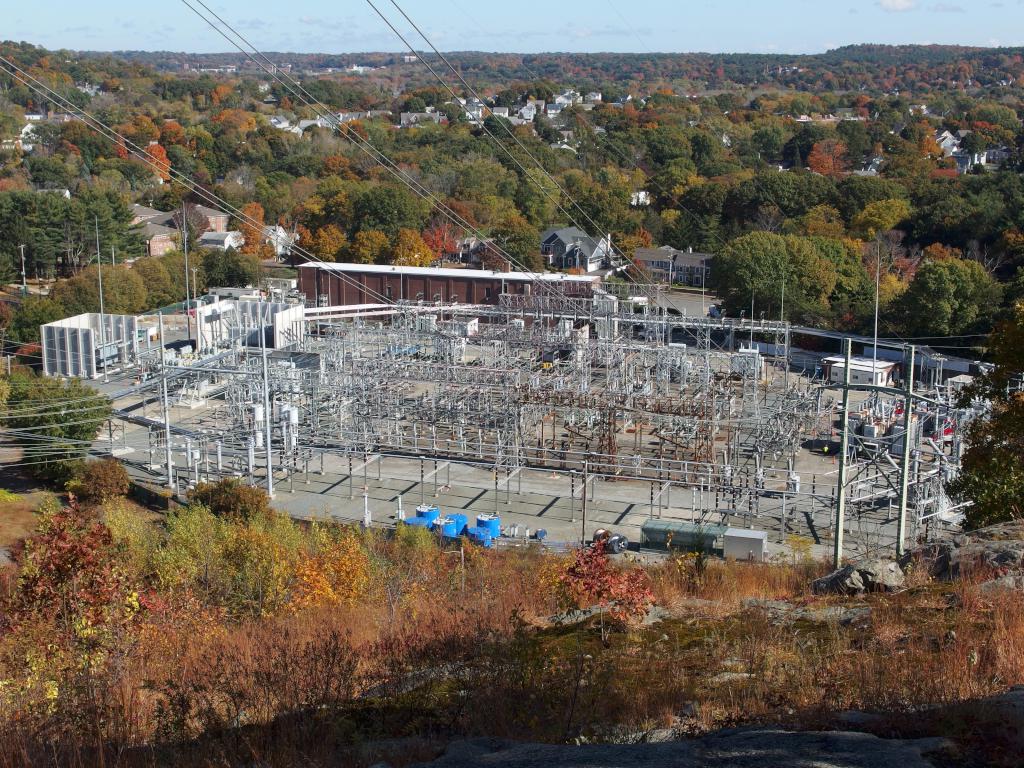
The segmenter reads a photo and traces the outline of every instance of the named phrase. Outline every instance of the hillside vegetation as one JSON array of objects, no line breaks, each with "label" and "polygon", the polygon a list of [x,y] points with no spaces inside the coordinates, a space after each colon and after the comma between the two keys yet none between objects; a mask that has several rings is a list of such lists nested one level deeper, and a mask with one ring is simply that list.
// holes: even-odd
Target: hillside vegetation
[{"label": "hillside vegetation", "polygon": [[[631,741],[656,728],[688,736],[742,723],[776,723],[796,728],[829,726],[838,710],[861,709],[896,714],[980,697],[1024,681],[1024,609],[1017,594],[978,589],[991,572],[982,568],[951,583],[932,582],[923,568],[912,572],[905,592],[852,599],[811,596],[808,583],[825,570],[816,562],[724,563],[688,555],[649,565],[610,560],[597,550],[561,556],[465,549],[465,560],[422,530],[399,528],[395,535],[332,525],[299,526],[253,498],[234,505],[228,488],[203,496],[220,514],[196,503],[157,523],[120,497],[89,506],[50,504],[40,510],[37,532],[16,549],[15,564],[4,571],[0,644],[1,766],[286,765],[369,765],[382,758],[396,765],[436,756],[451,739],[479,735],[556,743]],[[985,757],[999,765],[1001,742],[989,737]],[[977,750],[968,733],[960,748]]]}]

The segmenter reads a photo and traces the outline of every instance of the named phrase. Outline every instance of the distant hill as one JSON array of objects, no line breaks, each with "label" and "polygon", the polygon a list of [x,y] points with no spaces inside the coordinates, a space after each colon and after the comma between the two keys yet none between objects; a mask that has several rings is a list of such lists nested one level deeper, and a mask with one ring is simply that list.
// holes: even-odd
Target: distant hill
[{"label": "distant hill", "polygon": [[[572,81],[584,86],[643,84],[650,88],[661,84],[696,90],[744,87],[781,87],[805,90],[894,90],[920,92],[1009,86],[1024,78],[1024,48],[989,48],[931,45],[854,45],[809,55],[677,53],[567,53],[515,54],[468,51],[445,54],[449,60],[476,83],[497,86],[524,80],[547,79],[559,82]],[[408,83],[428,82],[430,76],[418,62],[406,62],[402,53],[303,54],[267,51],[268,58],[299,72],[322,72],[328,69],[343,70],[353,65],[384,67]],[[194,54],[177,52],[120,51],[112,53],[82,52],[81,57],[114,57],[169,73],[223,67],[254,68],[241,53]]]}]

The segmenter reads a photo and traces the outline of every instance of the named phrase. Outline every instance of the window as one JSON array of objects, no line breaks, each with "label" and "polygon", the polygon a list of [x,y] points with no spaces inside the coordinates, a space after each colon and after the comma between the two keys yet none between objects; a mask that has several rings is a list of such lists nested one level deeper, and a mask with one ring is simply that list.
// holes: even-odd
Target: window
[{"label": "window", "polygon": [[392,286],[388,284],[385,288],[385,295],[386,299],[391,300],[392,298]]},{"label": "window", "polygon": [[491,287],[485,287],[484,295],[485,299],[489,301],[490,300],[492,295],[492,291]]}]

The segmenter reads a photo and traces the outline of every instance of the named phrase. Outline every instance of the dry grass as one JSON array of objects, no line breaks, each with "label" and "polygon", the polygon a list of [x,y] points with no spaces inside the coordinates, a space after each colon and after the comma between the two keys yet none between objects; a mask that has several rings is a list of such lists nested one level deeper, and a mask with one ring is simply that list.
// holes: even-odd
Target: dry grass
[{"label": "dry grass", "polygon": [[[451,738],[476,735],[550,741],[628,739],[650,728],[669,727],[691,734],[740,723],[777,722],[796,727],[826,726],[835,711],[855,709],[900,713],[975,699],[1024,682],[1024,602],[1018,594],[986,595],[977,586],[988,574],[974,573],[956,584],[935,584],[916,572],[906,592],[851,601],[811,596],[809,583],[828,568],[818,563],[749,565],[682,558],[646,568],[658,604],[672,608],[672,617],[656,625],[627,628],[606,638],[591,624],[551,628],[542,618],[559,610],[557,580],[567,561],[527,552],[492,553],[472,550],[463,574],[456,558],[433,550],[419,552],[423,562],[404,573],[401,600],[388,600],[385,587],[395,579],[388,542],[373,540],[374,568],[367,596],[352,604],[329,604],[247,618],[233,617],[190,590],[159,593],[160,607],[143,613],[129,634],[112,639],[93,669],[61,672],[59,692],[53,699],[8,698],[8,710],[20,713],[0,721],[0,768],[32,765],[367,766],[384,758],[396,765],[432,757]],[[846,625],[833,621],[780,619],[743,603],[750,598],[780,600],[811,610],[854,603],[871,608],[870,620]],[[0,677],[12,684],[26,682],[18,660],[46,638],[46,626],[0,638]]]}]

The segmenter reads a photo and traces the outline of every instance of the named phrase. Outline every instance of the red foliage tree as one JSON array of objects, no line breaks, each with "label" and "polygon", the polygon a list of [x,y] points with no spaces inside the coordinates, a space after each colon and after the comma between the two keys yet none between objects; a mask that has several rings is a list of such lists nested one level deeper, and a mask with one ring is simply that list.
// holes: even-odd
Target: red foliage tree
[{"label": "red foliage tree", "polygon": [[118,566],[119,559],[109,529],[92,515],[85,512],[73,500],[68,506],[43,514],[37,534],[26,540],[15,556],[19,571],[16,589],[0,612],[12,626],[30,620],[50,620],[65,631],[71,631],[77,621],[84,621],[91,625],[101,624],[123,615],[125,603],[131,593],[127,576]]},{"label": "red foliage tree", "polygon": [[602,636],[604,632],[604,612],[621,622],[627,622],[644,614],[654,601],[647,575],[642,570],[616,568],[610,563],[604,548],[604,543],[599,541],[590,547],[578,550],[573,561],[560,577],[560,584],[564,593],[572,605],[577,608],[599,607],[602,618]]},{"label": "red foliage tree", "polygon": [[422,232],[423,239],[439,259],[446,254],[455,253],[457,246],[458,234],[453,226],[446,220],[432,225]]}]

